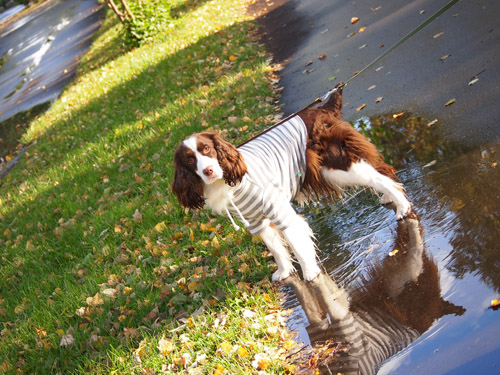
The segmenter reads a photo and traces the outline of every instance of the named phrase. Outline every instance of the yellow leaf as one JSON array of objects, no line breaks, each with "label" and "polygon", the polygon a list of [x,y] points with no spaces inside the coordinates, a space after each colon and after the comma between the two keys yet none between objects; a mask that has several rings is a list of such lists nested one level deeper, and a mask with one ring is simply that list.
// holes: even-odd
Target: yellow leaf
[{"label": "yellow leaf", "polygon": [[236,58],[234,55],[230,55],[229,58],[230,61],[233,62],[237,59]]},{"label": "yellow leaf", "polygon": [[249,354],[246,348],[242,346],[240,346],[237,351],[238,355],[243,358],[245,358],[249,356]]},{"label": "yellow leaf", "polygon": [[397,119],[403,116],[404,113],[402,111],[401,113],[393,114],[393,119]]},{"label": "yellow leaf", "polygon": [[366,107],[366,104],[361,104],[360,106],[356,108],[356,111],[360,111]]},{"label": "yellow leaf", "polygon": [[211,242],[211,244],[214,248],[218,249],[220,246],[218,238],[215,235]]},{"label": "yellow leaf", "polygon": [[394,251],[389,252],[389,256],[394,256],[400,251],[397,249],[392,250]]},{"label": "yellow leaf", "polygon": [[221,375],[225,373],[225,370],[223,366],[219,365],[218,364],[214,371],[213,375]]},{"label": "yellow leaf", "polygon": [[446,101],[445,106],[449,106],[453,104],[454,102],[455,104],[456,99],[454,98],[452,99],[450,99],[447,103]]},{"label": "yellow leaf", "polygon": [[198,281],[194,281],[190,282],[187,286],[188,290],[191,292],[195,291],[197,290],[199,285],[200,285],[200,282]]},{"label": "yellow leaf", "polygon": [[190,242],[194,242],[194,234],[191,228],[189,229],[190,233],[189,239],[190,237]]},{"label": "yellow leaf", "polygon": [[158,348],[160,352],[163,356],[168,356],[175,348],[172,340],[170,339],[168,339],[163,336],[159,341],[158,344]]},{"label": "yellow leaf", "polygon": [[351,24],[354,24],[358,22],[359,21],[359,17],[352,17],[351,20]]},{"label": "yellow leaf", "polygon": [[286,342],[283,346],[284,349],[288,351],[289,350],[295,347],[296,345],[296,344],[294,340],[290,340]]},{"label": "yellow leaf", "polygon": [[167,227],[164,221],[161,222],[155,225],[155,227],[154,227],[156,231],[160,233],[167,229]]},{"label": "yellow leaf", "polygon": [[365,31],[366,29],[366,27],[362,27],[359,29],[359,33],[361,33]]},{"label": "yellow leaf", "polygon": [[231,354],[232,350],[232,346],[231,344],[227,342],[222,342],[217,351],[219,353],[224,355],[228,355]]}]

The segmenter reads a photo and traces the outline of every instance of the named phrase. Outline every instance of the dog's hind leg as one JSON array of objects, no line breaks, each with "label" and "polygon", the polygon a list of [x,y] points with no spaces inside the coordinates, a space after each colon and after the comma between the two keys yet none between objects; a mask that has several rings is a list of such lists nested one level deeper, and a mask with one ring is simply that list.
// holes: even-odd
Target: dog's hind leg
[{"label": "dog's hind leg", "polygon": [[351,164],[347,171],[343,170],[322,167],[321,172],[326,181],[334,188],[340,188],[352,186],[363,186],[371,188],[382,194],[384,203],[393,202],[396,207],[396,219],[403,219],[411,210],[411,204],[406,198],[402,185],[396,182],[390,178],[380,173],[371,165],[363,160]]},{"label": "dog's hind leg", "polygon": [[273,256],[278,267],[277,271],[273,273],[272,280],[276,282],[286,279],[292,273],[296,270],[295,269],[292,264],[290,255],[285,245],[283,238],[278,231],[274,229],[269,225],[261,232],[260,236],[267,247],[270,251]]}]

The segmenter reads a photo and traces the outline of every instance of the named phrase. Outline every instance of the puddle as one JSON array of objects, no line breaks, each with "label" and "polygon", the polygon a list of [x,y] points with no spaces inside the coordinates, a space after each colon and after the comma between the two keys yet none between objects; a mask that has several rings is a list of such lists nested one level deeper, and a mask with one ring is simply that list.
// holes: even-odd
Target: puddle
[{"label": "puddle", "polygon": [[[436,124],[417,116],[406,114],[395,120],[391,115],[360,119],[355,125],[367,132],[393,165],[399,168],[399,178],[404,184],[418,216],[397,223],[393,211],[380,206],[377,197],[370,191],[355,191],[332,207],[314,206],[305,211],[317,236],[320,256],[325,272],[319,285],[293,280],[282,288],[285,297],[284,308],[292,309],[288,322],[290,329],[298,331],[298,340],[307,345],[296,359],[301,366],[299,374],[313,373],[316,365],[323,374],[426,374],[498,373],[500,364],[499,312],[489,308],[491,300],[500,296],[500,201],[499,197],[500,175],[500,142],[496,141],[474,149],[444,141]],[[344,293],[351,302],[347,315],[339,317]]]}]

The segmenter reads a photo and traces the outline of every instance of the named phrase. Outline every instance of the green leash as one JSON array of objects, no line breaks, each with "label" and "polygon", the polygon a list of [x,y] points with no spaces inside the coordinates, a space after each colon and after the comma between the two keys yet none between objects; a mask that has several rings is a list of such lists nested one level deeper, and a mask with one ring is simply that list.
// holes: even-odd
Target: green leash
[{"label": "green leash", "polygon": [[315,101],[300,110],[293,113],[280,121],[276,124],[265,130],[261,133],[239,145],[238,147],[240,147],[261,135],[266,133],[271,130],[287,121],[298,114],[298,113],[319,103],[328,101],[332,94],[346,86],[351,81],[372,67],[405,42],[419,32],[428,25],[460,1],[461,0],[451,0],[427,19],[411,31],[386,51],[340,85],[334,88],[315,100]]}]

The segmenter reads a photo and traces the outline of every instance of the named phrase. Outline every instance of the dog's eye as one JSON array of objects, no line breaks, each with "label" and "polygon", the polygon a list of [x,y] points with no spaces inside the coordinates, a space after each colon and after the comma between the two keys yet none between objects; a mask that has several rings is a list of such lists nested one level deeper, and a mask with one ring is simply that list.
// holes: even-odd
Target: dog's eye
[{"label": "dog's eye", "polygon": [[187,164],[191,165],[195,163],[195,161],[196,161],[194,157],[189,157],[187,160]]},{"label": "dog's eye", "polygon": [[205,145],[203,151],[206,155],[207,154],[210,152],[210,147],[207,145]]}]

